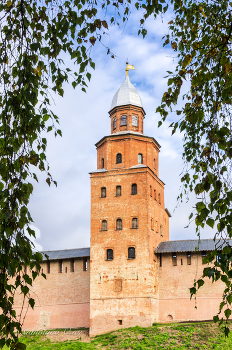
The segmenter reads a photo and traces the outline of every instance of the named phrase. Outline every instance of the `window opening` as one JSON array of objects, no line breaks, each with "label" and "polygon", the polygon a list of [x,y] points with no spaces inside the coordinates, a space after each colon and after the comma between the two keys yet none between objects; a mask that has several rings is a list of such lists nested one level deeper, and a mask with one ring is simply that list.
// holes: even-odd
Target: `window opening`
[{"label": "window opening", "polygon": [[132,192],[131,193],[132,195],[136,195],[137,193],[137,184],[132,184],[132,188],[131,186]]},{"label": "window opening", "polygon": [[122,230],[122,219],[118,218],[120,219],[117,219],[116,224],[116,230]]},{"label": "window opening", "polygon": [[65,273],[67,273],[67,267],[65,267]]},{"label": "window opening", "polygon": [[158,201],[160,205],[161,203],[160,196],[160,192],[158,195]]},{"label": "window opening", "polygon": [[156,201],[156,190],[154,190],[154,198]]},{"label": "window opening", "polygon": [[177,266],[177,254],[176,253],[172,253],[172,262],[173,266]]},{"label": "window opening", "polygon": [[113,123],[113,129],[116,129],[116,118],[114,118]]},{"label": "window opening", "polygon": [[160,235],[163,236],[163,228],[161,224],[160,227]]},{"label": "window opening", "polygon": [[87,257],[84,257],[83,260],[83,271],[87,271],[87,266],[88,268],[87,263]]},{"label": "window opening", "polygon": [[191,265],[191,253],[189,252],[187,252],[187,265]]},{"label": "window opening", "polygon": [[162,267],[162,254],[160,252],[160,267]]},{"label": "window opening", "polygon": [[156,169],[156,159],[154,157],[154,169]]},{"label": "window opening", "polygon": [[122,116],[121,117],[121,126],[126,126],[127,124],[127,117],[128,116],[124,115]]},{"label": "window opening", "polygon": [[154,230],[154,225],[153,218],[151,218],[151,229]]},{"label": "window opening", "polygon": [[118,153],[116,157],[116,164],[118,164],[122,163],[122,157],[121,153]]},{"label": "window opening", "polygon": [[118,325],[122,325],[122,320],[118,320]]},{"label": "window opening", "polygon": [[107,231],[107,220],[102,220],[102,231]]},{"label": "window opening", "polygon": [[207,251],[202,251],[202,264],[205,264],[204,259],[207,255],[206,252]]},{"label": "window opening", "polygon": [[113,249],[107,249],[107,260],[113,260]]},{"label": "window opening", "polygon": [[116,186],[116,196],[121,196],[121,186]]},{"label": "window opening", "polygon": [[137,218],[133,218],[132,221],[132,229],[137,229],[138,227],[138,219]]},{"label": "window opening", "polygon": [[70,272],[74,272],[75,266],[74,259],[73,257],[70,261]]},{"label": "window opening", "polygon": [[138,155],[138,164],[143,164],[143,156],[140,152]]},{"label": "window opening", "polygon": [[138,117],[136,116],[132,116],[132,126],[133,126],[137,127],[138,125]]},{"label": "window opening", "polygon": [[152,186],[150,186],[150,195],[152,198]]},{"label": "window opening", "polygon": [[101,168],[104,168],[104,158],[102,158],[101,161]]},{"label": "window opening", "polygon": [[181,259],[181,265],[183,265],[183,259]]},{"label": "window opening", "polygon": [[101,198],[105,198],[106,196],[106,187],[102,187],[101,190]]},{"label": "window opening", "polygon": [[129,247],[128,250],[128,259],[135,259],[135,248],[133,247]]},{"label": "window opening", "polygon": [[62,273],[63,271],[63,262],[61,259],[59,262],[59,272]]},{"label": "window opening", "polygon": [[47,273],[50,274],[50,261],[47,261]]}]

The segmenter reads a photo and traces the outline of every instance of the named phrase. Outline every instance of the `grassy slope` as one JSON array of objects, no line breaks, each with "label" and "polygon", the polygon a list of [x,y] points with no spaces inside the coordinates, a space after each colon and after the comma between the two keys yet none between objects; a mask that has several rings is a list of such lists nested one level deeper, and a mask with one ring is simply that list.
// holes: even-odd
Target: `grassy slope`
[{"label": "grassy slope", "polygon": [[84,343],[80,341],[69,341],[52,343],[50,340],[43,336],[36,335],[32,336],[27,335],[22,337],[23,342],[27,345],[27,350],[46,350],[59,349],[72,350],[115,349],[126,349],[130,350],[134,349],[139,350],[145,349],[164,350],[177,349],[181,350],[194,349],[201,349],[232,350],[232,333],[226,339],[218,327],[219,326],[212,323],[195,323],[193,324],[176,324],[166,325],[156,324],[149,328],[136,327],[122,330],[95,337],[90,343]]}]

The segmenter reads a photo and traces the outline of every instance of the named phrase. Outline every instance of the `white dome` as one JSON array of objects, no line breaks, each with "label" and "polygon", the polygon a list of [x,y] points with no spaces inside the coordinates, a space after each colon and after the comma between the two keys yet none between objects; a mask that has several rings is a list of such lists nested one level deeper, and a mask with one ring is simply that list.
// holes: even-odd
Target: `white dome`
[{"label": "white dome", "polygon": [[115,94],[113,98],[111,106],[111,110],[115,107],[129,104],[143,108],[142,104],[141,99],[137,91],[130,81],[128,75],[126,75],[124,83],[122,85]]}]

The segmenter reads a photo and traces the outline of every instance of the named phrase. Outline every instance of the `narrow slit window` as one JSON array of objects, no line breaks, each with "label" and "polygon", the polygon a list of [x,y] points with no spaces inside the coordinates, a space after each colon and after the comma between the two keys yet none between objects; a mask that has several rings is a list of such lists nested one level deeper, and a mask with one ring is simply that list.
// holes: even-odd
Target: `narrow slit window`
[{"label": "narrow slit window", "polygon": [[50,274],[50,261],[47,261],[47,273]]},{"label": "narrow slit window", "polygon": [[121,196],[121,186],[116,186],[116,196]]},{"label": "narrow slit window", "polygon": [[116,129],[116,118],[114,118],[113,123],[113,129]]},{"label": "narrow slit window", "polygon": [[132,126],[133,126],[137,127],[138,125],[138,117],[136,116],[132,116]]},{"label": "narrow slit window", "polygon": [[128,259],[135,259],[135,248],[133,247],[129,247],[128,250]]},{"label": "narrow slit window", "polygon": [[120,153],[119,152],[116,156],[116,164],[118,164],[122,163],[122,154]]},{"label": "narrow slit window", "polygon": [[159,204],[161,204],[160,193],[158,195],[158,200]]},{"label": "narrow slit window", "polygon": [[163,228],[161,224],[160,227],[160,235],[163,236]]},{"label": "narrow slit window", "polygon": [[152,186],[150,186],[150,195],[152,198]]},{"label": "narrow slit window", "polygon": [[133,218],[132,221],[132,229],[137,229],[138,227],[138,219],[137,218]]},{"label": "narrow slit window", "polygon": [[152,217],[151,220],[151,229],[154,230],[154,222]]},{"label": "narrow slit window", "polygon": [[70,261],[70,272],[74,272],[75,268],[75,264],[74,259],[73,257]]},{"label": "narrow slit window", "polygon": [[102,158],[101,161],[101,167],[103,170],[104,166],[104,158]]},{"label": "narrow slit window", "polygon": [[138,164],[143,164],[143,156],[140,152],[138,155]]},{"label": "narrow slit window", "polygon": [[65,273],[67,273],[67,267],[65,267]]},{"label": "narrow slit window", "polygon": [[156,190],[154,190],[154,200],[156,200]]},{"label": "narrow slit window", "polygon": [[106,187],[102,187],[101,190],[101,198],[105,198],[106,196]]},{"label": "narrow slit window", "polygon": [[61,259],[59,262],[59,272],[62,273],[63,271],[63,262]]},{"label": "narrow slit window", "polygon": [[122,218],[121,220],[120,218],[116,220],[116,230],[122,230]]},{"label": "narrow slit window", "polygon": [[176,253],[172,253],[172,264],[173,266],[177,266],[177,254]]},{"label": "narrow slit window", "polygon": [[113,260],[113,249],[107,249],[107,260]]},{"label": "narrow slit window", "polygon": [[125,115],[124,114],[121,118],[121,126],[126,126],[127,124],[127,116]]},{"label": "narrow slit window", "polygon": [[133,195],[137,195],[137,184],[132,184],[131,190],[132,188],[131,194]]},{"label": "narrow slit window", "polygon": [[189,252],[187,252],[187,265],[191,265],[191,253]]},{"label": "narrow slit window", "polygon": [[107,220],[102,220],[102,229],[101,227],[102,231],[107,231]]},{"label": "narrow slit window", "polygon": [[83,260],[83,271],[87,271],[88,266],[87,265],[87,257],[84,257]]},{"label": "narrow slit window", "polygon": [[160,267],[162,267],[162,254],[160,252]]},{"label": "narrow slit window", "polygon": [[202,251],[202,264],[205,264],[204,259],[204,257],[205,259],[207,255],[206,251]]},{"label": "narrow slit window", "polygon": [[155,170],[156,168],[156,161],[155,157],[153,161],[154,167]]}]

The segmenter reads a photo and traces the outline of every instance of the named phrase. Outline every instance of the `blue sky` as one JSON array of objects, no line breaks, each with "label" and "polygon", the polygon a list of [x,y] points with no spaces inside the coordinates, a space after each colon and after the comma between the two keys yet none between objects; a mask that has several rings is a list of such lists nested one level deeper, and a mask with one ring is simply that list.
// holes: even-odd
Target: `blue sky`
[{"label": "blue sky", "polygon": [[[188,203],[184,202],[175,209],[181,183],[179,174],[182,170],[182,136],[178,133],[171,137],[171,131],[168,127],[171,121],[177,117],[174,112],[161,128],[157,128],[159,116],[155,111],[161,100],[163,94],[166,90],[166,71],[175,69],[176,58],[174,52],[169,48],[163,48],[162,38],[167,32],[167,22],[171,20],[171,12],[164,19],[148,20],[146,26],[148,33],[145,39],[137,35],[140,13],[133,11],[125,28],[111,27],[102,40],[105,46],[109,47],[116,56],[115,60],[106,54],[106,48],[100,43],[96,43],[92,50],[91,55],[96,65],[95,71],[91,70],[92,78],[86,93],[82,92],[79,87],[74,90],[71,85],[66,85],[64,97],[54,96],[54,104],[53,109],[60,119],[60,127],[64,136],[55,138],[50,132],[48,136],[48,146],[47,157],[53,177],[58,183],[58,187],[53,186],[49,188],[45,181],[46,177],[43,173],[39,175],[39,184],[34,183],[34,192],[29,206],[37,236],[36,245],[37,249],[50,250],[89,247],[90,233],[90,179],[89,172],[96,169],[97,155],[95,145],[104,135],[110,134],[110,121],[108,113],[114,94],[124,81],[126,64],[127,59],[135,67],[135,71],[130,71],[130,80],[140,94],[146,114],[144,122],[144,133],[155,138],[161,146],[160,159],[160,178],[165,184],[165,205],[173,216],[170,220],[170,240],[196,239],[195,228],[193,224],[188,228],[184,228],[188,225],[188,217],[194,204],[194,196],[190,197]],[[212,238],[214,233],[209,230],[201,233],[201,238]],[[70,65],[68,57],[64,57],[65,61]]]}]

